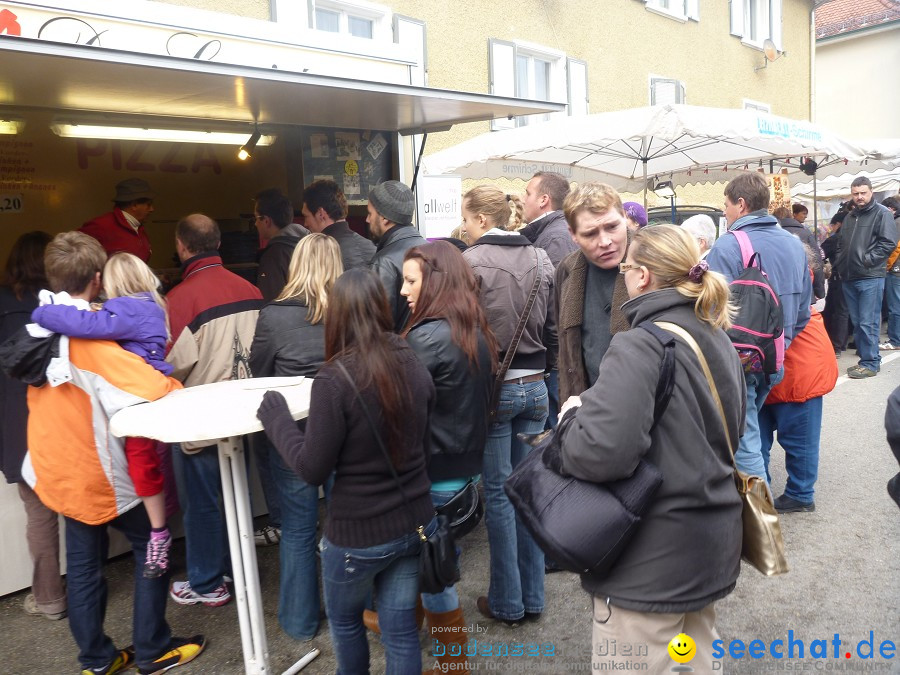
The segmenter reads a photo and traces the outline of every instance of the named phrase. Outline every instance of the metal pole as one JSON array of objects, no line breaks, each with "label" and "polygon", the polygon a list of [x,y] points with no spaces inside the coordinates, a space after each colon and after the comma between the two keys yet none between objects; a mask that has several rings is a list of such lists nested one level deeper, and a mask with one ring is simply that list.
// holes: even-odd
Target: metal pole
[{"label": "metal pole", "polygon": [[411,186],[411,191],[415,192],[417,180],[418,175],[423,154],[427,139],[427,131],[422,136],[422,140],[415,167],[413,180]]},{"label": "metal pole", "polygon": [[648,189],[647,178],[647,158],[642,159],[643,171],[643,184],[644,188],[643,193],[643,205],[646,212],[647,209],[647,193]]},{"label": "metal pole", "polygon": [[819,244],[818,237],[818,228],[817,205],[817,180],[815,172],[813,175],[813,206],[814,228],[814,235],[816,239],[817,245]]}]

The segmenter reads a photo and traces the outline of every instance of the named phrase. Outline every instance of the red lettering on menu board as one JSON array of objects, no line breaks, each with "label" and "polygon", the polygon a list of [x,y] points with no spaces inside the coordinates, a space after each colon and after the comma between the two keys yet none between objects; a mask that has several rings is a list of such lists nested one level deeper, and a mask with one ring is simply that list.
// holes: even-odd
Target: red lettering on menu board
[{"label": "red lettering on menu board", "polygon": [[14,13],[7,9],[0,10],[0,34],[6,33],[7,35],[14,36],[21,36],[21,27],[17,20],[18,17]]},{"label": "red lettering on menu board", "polygon": [[[150,172],[157,171],[171,173],[185,173],[189,170],[187,164],[176,162],[177,157],[184,143],[170,143],[169,149],[158,164],[146,160],[145,155],[151,147],[151,143],[146,141],[137,141],[124,166],[128,172]],[[77,166],[81,169],[88,169],[91,158],[102,158],[109,152],[112,168],[118,171],[123,169],[123,155],[122,140],[108,140],[76,139]],[[205,169],[209,169],[218,176],[223,172],[213,147],[205,144],[198,144],[195,149],[194,159],[189,171],[199,173]]]}]

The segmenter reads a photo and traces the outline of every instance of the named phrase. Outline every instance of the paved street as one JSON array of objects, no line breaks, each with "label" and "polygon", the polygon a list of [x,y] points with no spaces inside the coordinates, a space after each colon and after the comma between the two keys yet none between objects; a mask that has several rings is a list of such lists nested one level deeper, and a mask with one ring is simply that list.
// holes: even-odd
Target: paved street
[{"label": "paved street", "polygon": [[[900,355],[888,355],[878,378],[851,382],[842,377],[836,390],[826,397],[820,471],[814,513],[790,514],[781,518],[792,571],[783,577],[767,579],[745,564],[735,592],[718,605],[718,627],[727,649],[732,640],[764,642],[767,654],[753,659],[745,648],[741,659],[723,658],[723,673],[752,673],[805,670],[811,672],[869,668],[869,672],[900,672],[900,656],[884,659],[877,655],[882,641],[900,642],[898,611],[900,592],[900,513],[885,492],[885,482],[898,469],[884,439],[883,421],[886,397],[900,381]],[[563,573],[547,576],[547,608],[543,620],[513,630],[478,617],[474,600],[486,591],[488,551],[483,526],[464,541],[463,579],[459,587],[467,622],[483,631],[475,635],[479,645],[537,646],[543,656],[476,657],[471,660],[483,671],[559,673],[586,672],[590,649],[590,603],[574,575]],[[24,592],[0,599],[0,673],[77,673],[76,648],[65,625],[27,616],[20,610]],[[210,641],[208,650],[197,662],[178,671],[193,675],[241,673],[243,667],[234,604],[219,609],[170,605],[168,615],[176,634],[206,633]],[[326,627],[310,645],[294,643],[279,630],[276,614],[278,548],[258,550],[273,673],[280,673],[314,646],[323,652],[303,673],[334,673],[334,662]],[[119,645],[129,644],[131,560],[126,557],[110,564],[110,602],[106,628]],[[784,484],[783,454],[775,447],[772,461],[773,491],[778,496]],[[789,632],[805,646],[804,660],[787,658]],[[858,642],[869,640],[871,633],[876,659],[862,660],[857,652]],[[809,657],[815,640],[827,641],[828,659],[818,661]],[[785,658],[777,661],[767,651],[771,641],[783,639]],[[842,374],[856,359],[847,354],[839,360]],[[833,659],[834,634],[839,634],[841,658]],[[378,645],[372,640],[373,662],[379,664]],[[176,560],[183,561],[183,545],[177,546]],[[859,646],[862,655],[870,653],[866,642]]]}]

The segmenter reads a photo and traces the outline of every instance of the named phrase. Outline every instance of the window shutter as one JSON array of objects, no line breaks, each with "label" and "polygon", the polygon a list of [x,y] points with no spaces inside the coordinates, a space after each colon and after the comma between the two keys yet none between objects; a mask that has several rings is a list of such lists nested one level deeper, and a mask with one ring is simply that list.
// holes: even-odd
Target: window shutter
[{"label": "window shutter", "polygon": [[769,7],[770,36],[776,47],[779,52],[783,51],[782,5],[782,0],[770,0]]},{"label": "window shutter", "polygon": [[587,71],[587,63],[584,61],[568,58],[567,63],[568,116],[577,116],[589,114],[589,95]]},{"label": "window shutter", "polygon": [[678,80],[666,78],[651,78],[650,87],[650,105],[680,104],[685,102],[684,85]]},{"label": "window shutter", "polygon": [[730,0],[730,34],[743,38],[744,28],[743,24],[744,12],[744,0]]},{"label": "window shutter", "polygon": [[[516,97],[515,70],[516,47],[512,42],[504,41],[491,38],[489,44],[490,93],[499,96]],[[494,119],[491,123],[491,130],[510,129],[516,126],[515,119]]]},{"label": "window shutter", "polygon": [[696,21],[700,21],[699,12],[699,0],[685,0],[685,13],[688,19]]},{"label": "window shutter", "polygon": [[308,26],[311,30],[315,28],[315,0],[307,0],[308,16]]},{"label": "window shutter", "polygon": [[425,22],[405,16],[393,14],[393,32],[394,42],[406,46],[415,55],[416,65],[410,67],[410,84],[416,86],[427,86],[427,65],[426,32]]}]

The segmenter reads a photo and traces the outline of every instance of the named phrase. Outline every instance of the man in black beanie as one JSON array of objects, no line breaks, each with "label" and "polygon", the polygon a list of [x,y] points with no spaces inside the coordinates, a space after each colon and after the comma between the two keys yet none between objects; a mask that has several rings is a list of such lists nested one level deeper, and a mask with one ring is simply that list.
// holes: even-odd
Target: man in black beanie
[{"label": "man in black beanie", "polygon": [[412,225],[412,217],[414,210],[414,199],[412,191],[401,182],[392,180],[381,183],[374,187],[369,194],[367,222],[371,233],[377,244],[375,255],[370,264],[372,269],[379,277],[386,290],[395,331],[400,332],[406,325],[411,315],[405,298],[401,297],[400,292],[403,282],[402,270],[404,255],[411,248],[427,242]]}]

